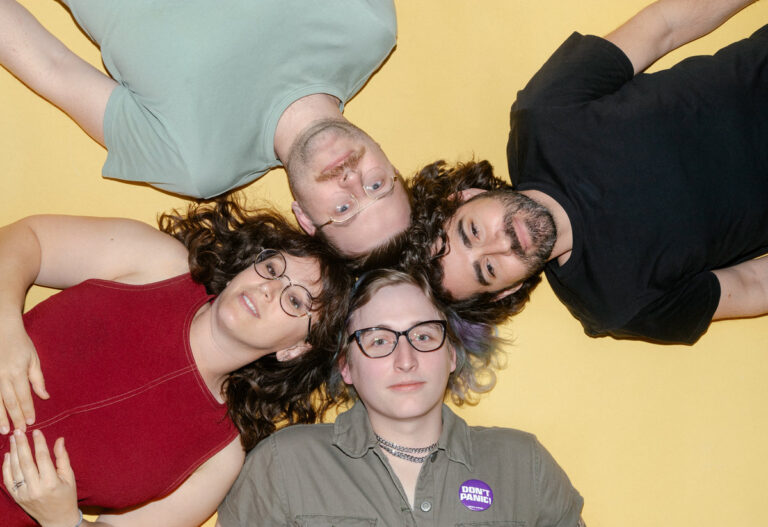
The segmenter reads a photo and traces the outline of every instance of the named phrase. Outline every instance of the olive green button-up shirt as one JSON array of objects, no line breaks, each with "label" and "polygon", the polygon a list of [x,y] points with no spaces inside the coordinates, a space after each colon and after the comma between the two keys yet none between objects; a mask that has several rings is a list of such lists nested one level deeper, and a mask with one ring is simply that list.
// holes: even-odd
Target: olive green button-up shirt
[{"label": "olive green button-up shirt", "polygon": [[302,425],[288,427],[266,439],[249,454],[242,472],[219,509],[219,521],[223,527],[250,526],[408,526],[505,526],[524,527],[528,526],[577,527],[584,502],[563,471],[533,435],[512,429],[470,427],[447,407],[443,406],[443,429],[437,450],[424,462],[418,479],[413,507],[375,438],[364,405],[358,401],[353,408],[339,416],[334,424]]}]

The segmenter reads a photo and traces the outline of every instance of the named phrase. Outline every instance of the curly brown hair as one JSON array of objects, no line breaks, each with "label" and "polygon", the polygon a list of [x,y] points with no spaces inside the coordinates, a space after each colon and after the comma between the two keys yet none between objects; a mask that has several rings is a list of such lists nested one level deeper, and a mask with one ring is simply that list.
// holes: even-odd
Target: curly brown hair
[{"label": "curly brown hair", "polygon": [[272,355],[265,356],[229,374],[222,389],[231,418],[239,430],[242,444],[247,451],[276,430],[278,424],[309,423],[319,420],[331,404],[327,399],[314,400],[313,395],[330,373],[337,335],[344,322],[348,294],[352,281],[337,255],[323,243],[306,235],[273,209],[249,210],[235,198],[230,197],[203,204],[191,204],[185,212],[175,211],[160,215],[159,228],[182,242],[189,249],[189,268],[194,280],[204,285],[209,293],[217,294],[224,290],[228,282],[240,272],[253,264],[258,254],[265,249],[275,249],[293,256],[314,258],[319,262],[322,281],[322,292],[313,302],[319,314],[313,321],[308,340],[312,348],[293,360],[280,362]]},{"label": "curly brown hair", "polygon": [[404,254],[402,267],[407,270],[419,269],[426,274],[437,297],[452,308],[460,318],[471,323],[500,324],[509,317],[520,312],[530,297],[531,290],[542,280],[539,273],[524,280],[519,290],[499,300],[495,300],[496,293],[482,293],[463,300],[455,300],[442,285],[443,272],[439,257],[432,254],[431,249],[438,241],[444,245],[448,239],[444,226],[462,204],[458,193],[466,189],[477,188],[489,191],[502,190],[512,190],[511,186],[494,175],[492,166],[487,160],[471,161],[450,166],[443,159],[423,167],[409,182],[409,188],[415,205],[412,211],[412,222],[409,231],[410,242]]}]

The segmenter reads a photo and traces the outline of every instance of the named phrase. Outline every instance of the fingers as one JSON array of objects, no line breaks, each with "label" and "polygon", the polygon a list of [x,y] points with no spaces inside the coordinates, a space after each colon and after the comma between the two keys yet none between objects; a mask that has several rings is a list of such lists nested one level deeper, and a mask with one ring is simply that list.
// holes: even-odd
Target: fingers
[{"label": "fingers", "polygon": [[1,389],[0,391],[0,434],[4,435],[9,433],[10,431],[9,421],[5,409],[5,404],[3,400]]},{"label": "fingers", "polygon": [[14,427],[24,431],[26,430],[26,424],[24,420],[22,411],[17,400],[15,389],[10,379],[7,378],[0,381],[0,398],[4,406],[5,411],[0,410],[2,417],[0,421],[0,425],[2,433],[6,434],[10,432],[9,419],[5,416],[6,411]]},{"label": "fingers", "polygon": [[17,481],[24,480],[28,486],[35,486],[39,483],[40,476],[28,441],[26,435],[17,429],[11,438],[11,458],[12,474]]},{"label": "fingers", "polygon": [[7,490],[10,492],[13,490],[13,479],[11,470],[10,457],[10,453],[5,453],[4,456],[2,467],[3,482]]},{"label": "fingers", "polygon": [[39,430],[34,430],[32,434],[35,451],[35,458],[40,479],[55,477],[56,473],[56,469],[54,465],[43,433]]},{"label": "fingers", "polygon": [[[29,381],[35,393],[42,399],[48,399],[50,396],[45,387],[45,383],[38,357],[36,355],[31,362],[28,373]],[[33,424],[35,415],[31,397],[29,398],[30,412],[23,408],[26,416],[31,416],[33,422],[26,422],[29,424]]]},{"label": "fingers", "polygon": [[71,467],[69,458],[65,446],[63,437],[59,437],[54,444],[54,452],[56,460],[56,470],[60,478],[73,486],[75,483],[74,473]]},{"label": "fingers", "polygon": [[[35,418],[34,406],[29,382],[27,378],[22,377],[15,380],[13,387],[16,396],[19,413],[17,420],[12,418],[15,427],[21,429],[21,426],[34,424]],[[20,423],[21,419],[24,421]]]}]

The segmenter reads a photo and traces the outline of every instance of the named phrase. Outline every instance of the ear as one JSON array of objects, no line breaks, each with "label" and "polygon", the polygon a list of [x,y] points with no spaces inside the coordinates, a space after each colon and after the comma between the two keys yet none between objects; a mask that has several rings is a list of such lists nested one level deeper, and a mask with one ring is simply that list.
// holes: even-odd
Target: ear
[{"label": "ear", "polygon": [[280,350],[276,352],[276,359],[280,362],[286,362],[294,359],[298,357],[312,348],[311,344],[304,342],[299,343],[294,346]]},{"label": "ear", "polygon": [[499,292],[494,296],[493,301],[498,301],[518,291],[522,287],[523,283],[522,281],[516,285],[510,287]]},{"label": "ear", "polygon": [[307,234],[311,236],[315,235],[317,229],[316,228],[313,221],[309,217],[303,210],[299,203],[296,201],[292,201],[291,208],[300,226]]},{"label": "ear", "polygon": [[338,361],[338,365],[342,378],[346,384],[351,385],[353,384],[347,356],[341,356]]},{"label": "ear", "polygon": [[470,188],[458,192],[452,195],[451,197],[458,195],[460,201],[465,202],[477,195],[488,191],[482,189],[476,188]]}]

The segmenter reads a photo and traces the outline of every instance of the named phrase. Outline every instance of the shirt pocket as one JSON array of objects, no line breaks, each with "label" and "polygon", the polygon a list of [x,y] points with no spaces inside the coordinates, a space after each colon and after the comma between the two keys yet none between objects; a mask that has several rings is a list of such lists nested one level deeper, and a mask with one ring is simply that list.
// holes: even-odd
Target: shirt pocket
[{"label": "shirt pocket", "polygon": [[302,515],[296,517],[296,521],[295,525],[298,527],[375,527],[378,521],[374,518],[351,517],[322,515]]}]

